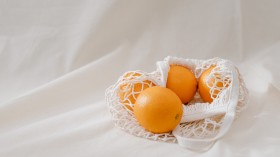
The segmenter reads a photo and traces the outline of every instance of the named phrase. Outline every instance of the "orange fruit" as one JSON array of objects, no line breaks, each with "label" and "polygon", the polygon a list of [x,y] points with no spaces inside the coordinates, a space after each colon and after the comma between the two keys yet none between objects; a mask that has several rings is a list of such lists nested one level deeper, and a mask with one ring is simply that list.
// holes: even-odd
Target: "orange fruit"
[{"label": "orange fruit", "polygon": [[[127,83],[123,84],[120,85],[119,95],[121,103],[125,105],[125,107],[132,111],[133,109],[130,105],[134,106],[133,105],[135,102],[137,98],[141,91],[152,86],[156,86],[155,85],[152,81],[148,80],[144,80],[143,82]],[[125,74],[123,78],[123,80],[128,79],[128,80],[132,80],[133,79],[141,76],[141,74],[132,72],[128,72],[130,73]]]},{"label": "orange fruit", "polygon": [[183,112],[183,108],[182,103],[179,97],[170,89],[158,86],[153,86],[155,87],[148,88],[141,92],[136,101],[134,107],[134,114],[139,124],[147,130],[154,133],[164,133],[172,131],[179,123],[182,117]]},{"label": "orange fruit", "polygon": [[176,65],[171,65],[168,74],[167,82],[166,87],[170,89],[176,93],[184,104],[190,102],[193,98],[196,92],[197,88],[197,81],[193,73],[188,69],[182,66]]},{"label": "orange fruit", "polygon": [[[202,99],[206,102],[211,103],[213,100],[211,96],[211,94],[210,87],[216,86],[217,88],[216,90],[215,88],[212,94],[214,99],[215,98],[216,98],[220,91],[217,89],[222,89],[225,85],[226,88],[228,85],[229,84],[224,85],[224,83],[220,81],[214,81],[216,80],[220,80],[221,75],[215,72],[212,78],[208,78],[211,76],[209,76],[211,72],[215,66],[211,66],[211,67],[204,71],[201,75],[199,79],[198,84],[199,93]],[[209,79],[208,85],[209,85],[209,88],[207,85],[207,79]],[[228,80],[227,78],[224,79]]]}]

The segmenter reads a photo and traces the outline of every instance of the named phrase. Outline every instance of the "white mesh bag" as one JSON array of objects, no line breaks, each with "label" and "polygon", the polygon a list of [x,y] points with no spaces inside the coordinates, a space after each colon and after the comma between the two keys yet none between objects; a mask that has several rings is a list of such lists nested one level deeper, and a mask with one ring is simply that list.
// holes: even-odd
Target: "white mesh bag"
[{"label": "white mesh bag", "polygon": [[[208,150],[214,144],[216,140],[222,137],[229,129],[232,123],[237,117],[241,111],[246,108],[248,97],[248,91],[241,76],[233,63],[227,60],[216,58],[206,60],[186,59],[168,56],[162,61],[157,62],[157,70],[153,72],[149,73],[142,71],[130,71],[121,76],[117,82],[106,90],[105,97],[113,120],[116,126],[131,134],[148,139],[174,143],[178,142],[179,145],[186,148],[194,150],[203,151]],[[207,81],[207,85],[210,89],[211,96],[213,99],[213,103],[204,103],[197,92],[193,100],[185,105],[183,103],[183,116],[179,125],[170,133],[156,134],[147,131],[139,125],[132,112],[128,107],[133,107],[134,101],[139,93],[146,88],[155,85],[165,87],[170,65],[180,65],[192,70],[196,78],[198,79],[204,70],[205,70],[212,66],[215,66],[211,72]],[[222,82],[224,86],[221,87],[217,85],[217,82]],[[123,93],[121,96],[119,92]]]}]

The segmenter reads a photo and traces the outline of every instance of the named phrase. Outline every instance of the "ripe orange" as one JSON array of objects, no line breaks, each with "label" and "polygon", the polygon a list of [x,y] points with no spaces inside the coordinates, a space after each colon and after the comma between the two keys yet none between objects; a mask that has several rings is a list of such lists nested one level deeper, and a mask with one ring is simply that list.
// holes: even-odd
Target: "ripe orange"
[{"label": "ripe orange", "polygon": [[[220,74],[216,73],[215,72],[213,76],[211,79],[209,75],[215,66],[211,66],[211,67],[204,71],[201,75],[199,79],[198,85],[199,93],[202,99],[206,102],[211,103],[213,100],[211,96],[211,94],[210,87],[211,87],[215,86],[219,88],[223,88],[225,86],[227,87],[229,85],[224,85],[224,83],[219,81],[214,81],[218,78],[220,78]],[[216,98],[220,91],[221,90],[215,89],[214,88],[213,94],[213,98]],[[208,85],[210,86],[208,87],[207,85],[207,81],[208,77],[209,79]]]},{"label": "ripe orange", "polygon": [[[133,105],[135,102],[137,98],[141,91],[152,86],[156,86],[155,85],[152,81],[148,80],[146,80],[142,82],[128,83],[127,83],[120,85],[119,98],[120,96],[121,103],[125,105],[128,109],[132,111],[133,109],[130,105],[134,106]],[[125,75],[124,75],[123,79],[127,79],[131,80],[133,79],[141,76],[141,74],[137,73],[130,72]]]},{"label": "ripe orange", "polygon": [[179,123],[182,117],[183,112],[183,108],[182,103],[177,95],[171,90],[170,89],[158,86],[153,86],[155,87],[148,88],[145,90],[141,92],[136,101],[134,107],[134,114],[140,125],[144,127],[147,130],[154,133],[163,133],[172,131]]},{"label": "ripe orange", "polygon": [[171,65],[168,74],[167,82],[166,87],[170,89],[176,93],[184,104],[190,102],[193,98],[196,92],[197,88],[197,81],[193,73],[188,69],[182,66],[175,65]]}]

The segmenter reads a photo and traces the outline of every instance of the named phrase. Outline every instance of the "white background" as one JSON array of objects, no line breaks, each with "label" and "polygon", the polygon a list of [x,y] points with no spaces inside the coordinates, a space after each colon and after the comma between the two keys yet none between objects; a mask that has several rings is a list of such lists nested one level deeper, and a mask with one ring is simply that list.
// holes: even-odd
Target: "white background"
[{"label": "white background", "polygon": [[[193,0],[90,0],[0,0],[0,157],[56,157],[129,156],[222,156],[267,157],[280,155],[280,52],[280,0],[215,0],[211,1]],[[243,75],[250,92],[249,107],[233,125],[230,131],[211,148],[208,152],[200,153],[190,151],[173,144],[151,141],[132,136],[114,127],[104,100],[104,90],[115,82],[119,76],[126,71],[140,69],[149,72],[156,70],[155,62],[161,60],[168,55],[186,58],[208,59],[214,57],[220,57],[234,61]]]}]

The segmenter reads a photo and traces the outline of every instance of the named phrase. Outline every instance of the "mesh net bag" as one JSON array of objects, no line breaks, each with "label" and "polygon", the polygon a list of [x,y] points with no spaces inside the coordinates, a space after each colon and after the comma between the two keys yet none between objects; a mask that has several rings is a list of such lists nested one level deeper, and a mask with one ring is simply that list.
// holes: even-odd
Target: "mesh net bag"
[{"label": "mesh net bag", "polygon": [[[246,107],[248,99],[248,91],[243,80],[236,67],[230,61],[218,58],[206,60],[186,59],[168,56],[162,61],[157,62],[157,70],[153,72],[149,73],[142,71],[130,71],[121,76],[116,83],[108,88],[105,93],[105,97],[113,120],[116,126],[127,132],[136,136],[148,139],[166,142],[177,143],[181,146],[190,149],[204,151],[209,149],[214,144],[216,140],[222,137],[229,129],[232,123]],[[180,65],[192,70],[197,80],[204,71],[212,66],[214,66],[206,81],[213,99],[213,103],[207,103],[203,102],[200,96],[197,92],[192,101],[185,105],[183,105],[183,116],[179,125],[170,133],[155,134],[145,130],[144,128],[139,125],[131,110],[137,96],[142,90],[155,85],[165,87],[170,65]],[[224,86],[217,86],[218,82],[222,82]]]}]

